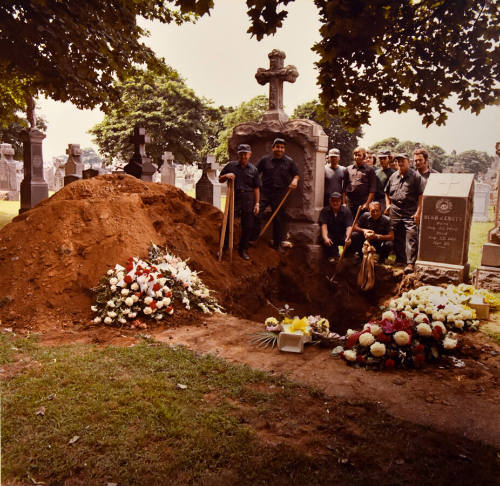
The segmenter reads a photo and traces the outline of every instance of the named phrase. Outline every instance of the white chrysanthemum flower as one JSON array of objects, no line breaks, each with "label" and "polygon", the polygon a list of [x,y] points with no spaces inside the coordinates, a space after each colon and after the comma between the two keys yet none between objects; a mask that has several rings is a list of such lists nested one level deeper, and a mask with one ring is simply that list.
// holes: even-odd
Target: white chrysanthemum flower
[{"label": "white chrysanthemum flower", "polygon": [[111,275],[115,272],[111,269],[110,269],[107,271],[107,275]]},{"label": "white chrysanthemum flower", "polygon": [[131,289],[135,291],[139,289],[139,284],[137,282],[133,282],[131,286]]},{"label": "white chrysanthemum flower", "polygon": [[129,314],[129,318],[133,318],[132,319],[136,317],[137,315],[137,313],[135,312],[130,312]]},{"label": "white chrysanthemum flower", "polygon": [[394,309],[397,305],[397,303],[395,299],[392,299],[389,303],[389,307],[390,309]]},{"label": "white chrysanthemum flower", "polygon": [[386,348],[384,343],[374,342],[370,347],[370,351],[373,356],[378,357],[384,356],[386,352]]},{"label": "white chrysanthemum flower", "polygon": [[126,308],[124,308],[123,310],[122,308],[122,312],[125,316],[126,315],[130,313],[130,309]]},{"label": "white chrysanthemum flower", "polygon": [[109,284],[112,286],[115,286],[118,282],[118,278],[114,277],[113,277],[109,280]]},{"label": "white chrysanthemum flower", "polygon": [[111,291],[114,292],[115,292],[117,288],[116,285],[111,285],[110,288]]},{"label": "white chrysanthemum flower", "polygon": [[417,307],[418,311],[423,312],[425,311],[425,307],[426,307],[424,303],[419,303]]},{"label": "white chrysanthemum flower", "polygon": [[431,323],[433,330],[435,327],[439,327],[442,331],[444,333],[446,333],[446,328],[442,321],[434,321]]},{"label": "white chrysanthemum flower", "polygon": [[124,302],[125,302],[126,305],[129,306],[129,307],[133,305],[134,301],[133,297],[127,297]]},{"label": "white chrysanthemum flower", "polygon": [[[164,297],[162,300],[163,305],[165,306],[169,306],[171,302],[171,298],[167,297]],[[184,298],[183,301],[184,303]],[[189,299],[188,302],[189,304]]]},{"label": "white chrysanthemum flower", "polygon": [[153,311],[152,311],[151,307],[147,306],[143,309],[143,313],[146,315],[148,315],[152,314]]},{"label": "white chrysanthemum flower", "polygon": [[107,306],[113,308],[115,307],[115,302],[113,300],[109,300],[107,303]]},{"label": "white chrysanthemum flower", "polygon": [[167,281],[168,280],[164,277],[163,277],[159,279],[158,282],[161,286],[165,286],[165,285]]},{"label": "white chrysanthemum flower", "polygon": [[464,321],[459,319],[455,321],[454,326],[455,327],[458,329],[463,329],[465,324]]},{"label": "white chrysanthemum flower", "polygon": [[388,320],[392,322],[394,321],[395,317],[394,313],[391,311],[385,311],[382,315],[382,320]]},{"label": "white chrysanthemum flower", "polygon": [[127,322],[125,318],[120,318],[119,321],[121,324],[126,324],[126,322]]},{"label": "white chrysanthemum flower", "polygon": [[157,314],[155,317],[156,320],[161,320],[163,317],[163,315],[161,314]]},{"label": "white chrysanthemum flower", "polygon": [[116,278],[119,280],[123,280],[124,276],[124,273],[121,271],[117,273]]},{"label": "white chrysanthemum flower", "polygon": [[121,290],[121,295],[126,296],[130,293],[130,290],[125,288]]},{"label": "white chrysanthemum flower", "polygon": [[359,336],[359,341],[360,345],[367,347],[374,343],[375,339],[373,335],[370,333],[364,333]]},{"label": "white chrysanthemum flower", "polygon": [[448,350],[455,349],[457,345],[458,342],[457,339],[453,339],[447,336],[444,340],[443,343],[443,347]]},{"label": "white chrysanthemum flower", "polygon": [[427,315],[423,314],[418,314],[414,319],[414,320],[417,324],[422,323],[428,323],[429,321]]},{"label": "white chrysanthemum flower", "polygon": [[149,296],[144,299],[144,303],[148,305],[152,302],[153,302],[153,298]]},{"label": "white chrysanthemum flower", "polygon": [[163,301],[158,301],[156,305],[157,308],[159,309],[163,307]]},{"label": "white chrysanthemum flower", "polygon": [[105,317],[104,319],[104,323],[106,324],[110,324],[112,323],[112,319],[109,317]]},{"label": "white chrysanthemum flower", "polygon": [[117,313],[113,311],[108,311],[107,314],[110,318],[113,318],[117,316]]},{"label": "white chrysanthemum flower", "polygon": [[347,338],[348,337],[355,333],[356,333],[356,331],[352,329],[348,329],[346,333]]},{"label": "white chrysanthemum flower", "polygon": [[429,324],[423,322],[419,324],[418,324],[416,328],[417,329],[417,333],[422,336],[431,336],[432,334],[432,330]]},{"label": "white chrysanthemum flower", "polygon": [[174,312],[173,306],[170,311],[167,313],[170,315],[172,315]]},{"label": "white chrysanthemum flower", "polygon": [[355,352],[352,350],[347,350],[345,351],[344,351],[343,355],[346,360],[351,362],[356,361],[356,352]]},{"label": "white chrysanthemum flower", "polygon": [[100,318],[102,317],[95,317],[93,320],[94,323],[96,324],[100,323],[102,319]]},{"label": "white chrysanthemum flower", "polygon": [[412,310],[408,310],[408,309],[403,312],[403,313],[406,317],[406,318],[410,320],[414,318],[413,317],[414,314]]},{"label": "white chrysanthemum flower", "polygon": [[158,298],[160,298],[164,295],[163,294],[162,290],[159,290],[155,292],[155,296]]},{"label": "white chrysanthemum flower", "polygon": [[394,336],[394,341],[400,346],[402,346],[407,345],[410,341],[410,337],[408,333],[404,331],[399,331],[395,333],[394,332],[393,338]]},{"label": "white chrysanthemum flower", "polygon": [[137,295],[133,295],[132,298],[134,303],[138,302],[139,298]]},{"label": "white chrysanthemum flower", "polygon": [[371,334],[375,336],[379,335],[382,331],[382,329],[379,325],[375,324],[371,324],[370,326],[370,330]]},{"label": "white chrysanthemum flower", "polygon": [[93,312],[97,312],[98,308],[97,310],[97,306],[93,305],[92,307],[91,305],[91,309]]}]

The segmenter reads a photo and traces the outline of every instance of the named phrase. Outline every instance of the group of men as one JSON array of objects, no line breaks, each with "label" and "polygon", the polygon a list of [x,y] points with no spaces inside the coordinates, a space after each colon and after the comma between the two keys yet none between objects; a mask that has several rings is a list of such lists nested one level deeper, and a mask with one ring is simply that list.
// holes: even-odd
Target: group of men
[{"label": "group of men", "polygon": [[413,272],[418,250],[418,231],[422,207],[422,196],[429,174],[436,171],[429,168],[429,155],[425,149],[417,148],[413,154],[415,169],[411,169],[409,157],[405,152],[392,155],[390,151],[382,151],[377,154],[381,167],[375,167],[377,157],[373,154],[368,155],[364,148],[358,147],[353,151],[354,163],[346,167],[340,165],[340,153],[338,149],[331,149],[328,154],[329,162],[325,170],[325,206],[320,214],[321,234],[322,242],[330,259],[334,260],[338,255],[338,246],[344,246],[347,255],[361,252],[364,241],[369,241],[379,256],[379,262],[383,262],[393,250],[396,256],[396,264],[404,264],[406,273]]},{"label": "group of men", "polygon": [[[321,241],[330,260],[335,260],[339,254],[338,246],[344,246],[347,255],[361,252],[364,242],[369,241],[379,256],[379,262],[383,262],[394,249],[396,263],[406,265],[405,272],[413,272],[418,250],[418,230],[422,208],[422,197],[426,181],[433,170],[429,168],[429,157],[427,151],[421,148],[416,149],[413,154],[415,169],[411,169],[409,157],[405,152],[392,155],[390,151],[382,151],[375,155],[358,146],[353,153],[354,163],[346,167],[340,164],[340,151],[334,148],[329,151],[327,165],[325,169],[325,188],[324,207],[320,213]],[[238,147],[238,160],[230,162],[221,170],[219,182],[234,181],[235,212],[241,219],[241,235],[238,248],[239,255],[245,260],[249,260],[248,249],[258,237],[262,223],[262,214],[268,206],[275,212],[289,189],[296,190],[299,180],[299,173],[293,159],[286,155],[286,141],[282,138],[276,138],[272,145],[272,153],[261,158],[256,166],[249,162],[252,154],[250,145],[241,143]],[[274,217],[272,246],[279,251],[284,238],[284,212],[281,208]],[[377,157],[381,166],[376,167]]]}]

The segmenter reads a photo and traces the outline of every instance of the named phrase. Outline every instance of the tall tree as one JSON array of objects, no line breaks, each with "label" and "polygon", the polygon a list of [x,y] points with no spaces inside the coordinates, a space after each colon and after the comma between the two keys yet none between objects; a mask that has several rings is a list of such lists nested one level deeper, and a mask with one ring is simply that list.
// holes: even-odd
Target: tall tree
[{"label": "tall tree", "polygon": [[224,127],[219,133],[218,140],[218,145],[215,151],[216,157],[220,165],[228,161],[228,141],[232,134],[234,127],[241,123],[261,121],[260,120],[263,114],[267,111],[269,103],[268,98],[263,95],[259,95],[246,102],[243,102],[234,109],[229,108],[227,113],[224,117],[222,122]]},{"label": "tall tree", "polygon": [[[312,48],[321,57],[317,63],[319,70],[318,82],[321,88],[320,99],[332,114],[340,116],[347,127],[357,127],[368,122],[372,101],[376,102],[381,113],[388,111],[405,112],[416,109],[425,125],[445,123],[450,108],[447,102],[455,96],[459,107],[477,114],[488,104],[494,104],[500,94],[500,10],[496,1],[452,0],[314,0],[320,15],[322,39]],[[252,24],[248,31],[259,39],[268,34],[274,34],[288,15],[284,7],[295,0],[246,0]]]},{"label": "tall tree", "polygon": [[94,135],[100,152],[108,161],[115,157],[128,160],[133,152],[133,147],[128,140],[135,125],[143,126],[152,140],[146,147],[147,153],[156,164],[161,164],[163,151],[172,151],[178,163],[190,163],[200,159],[200,151],[207,143],[207,137],[213,128],[213,119],[218,117],[217,111],[206,101],[197,97],[195,93],[187,87],[176,71],[170,70],[169,74],[159,75],[149,71],[139,72],[125,81],[117,83],[115,88],[119,94],[118,100],[105,116],[103,121],[88,131]]},{"label": "tall tree", "polygon": [[457,159],[462,165],[463,163],[464,172],[473,173],[477,176],[478,175],[487,171],[492,165],[495,159],[491,156],[486,153],[486,152],[474,150],[469,150],[458,154]]},{"label": "tall tree", "polygon": [[105,109],[110,107],[119,94],[115,86],[115,79],[123,80],[141,64],[159,72],[164,72],[166,66],[140,39],[148,33],[136,23],[137,16],[166,23],[191,21],[208,12],[213,5],[213,0],[166,0],[162,1],[140,0],[11,0],[6,2],[0,2],[0,74],[0,122],[9,123],[14,109],[26,109],[26,99],[42,94],[59,101],[70,101],[80,108],[92,108],[98,105]]},{"label": "tall tree", "polygon": [[[0,141],[3,143],[10,143],[15,151],[14,157],[16,160],[23,161],[24,157],[23,150],[23,144],[21,138],[21,132],[29,128],[29,123],[26,117],[22,117],[17,115],[11,118],[11,122],[5,126],[0,125]],[[36,121],[36,128],[44,133],[47,131],[47,123],[45,117],[37,114]]]},{"label": "tall tree", "polygon": [[358,137],[362,137],[362,130],[359,128],[352,133],[344,128],[339,118],[329,114],[316,99],[298,106],[292,114],[292,118],[298,119],[301,118],[315,121],[321,125],[328,137],[328,149],[335,147],[340,150],[340,160],[342,165],[348,165],[352,162],[353,152],[358,143]]}]

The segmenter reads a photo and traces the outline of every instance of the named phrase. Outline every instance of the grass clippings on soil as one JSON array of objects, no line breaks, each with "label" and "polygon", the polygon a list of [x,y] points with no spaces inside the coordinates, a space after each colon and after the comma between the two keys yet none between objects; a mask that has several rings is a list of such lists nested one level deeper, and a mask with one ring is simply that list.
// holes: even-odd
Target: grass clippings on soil
[{"label": "grass clippings on soil", "polygon": [[4,483],[30,484],[30,478],[50,484],[103,484],[115,482],[121,485],[177,484],[231,485],[346,484],[422,484],[422,479],[431,484],[491,484],[499,471],[499,459],[494,448],[461,437],[395,419],[375,404],[334,399],[312,389],[245,366],[233,365],[211,355],[197,355],[181,347],[173,347],[146,339],[132,347],[99,347],[90,345],[42,347],[32,339],[4,333],[0,341],[0,355],[2,359],[2,463]]}]

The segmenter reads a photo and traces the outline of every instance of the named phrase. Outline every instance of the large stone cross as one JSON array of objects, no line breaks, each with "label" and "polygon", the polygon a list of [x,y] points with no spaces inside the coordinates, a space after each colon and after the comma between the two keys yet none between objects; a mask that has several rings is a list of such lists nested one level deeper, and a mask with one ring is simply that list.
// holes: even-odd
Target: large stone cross
[{"label": "large stone cross", "polygon": [[163,166],[166,167],[173,167],[174,156],[173,153],[169,151],[165,151],[162,156]]},{"label": "large stone cross", "polygon": [[133,134],[129,138],[129,142],[134,145],[134,154],[138,154],[141,158],[146,157],[145,144],[150,143],[150,137],[146,133],[145,128],[137,126],[135,126]]},{"label": "large stone cross", "polygon": [[283,110],[283,83],[286,81],[294,83],[298,76],[298,72],[295,66],[291,65],[284,67],[284,60],[286,56],[285,52],[275,49],[268,54],[270,61],[270,69],[259,68],[255,76],[259,84],[264,85],[269,83],[269,110],[263,116],[263,120],[278,120],[285,123],[289,118]]}]

